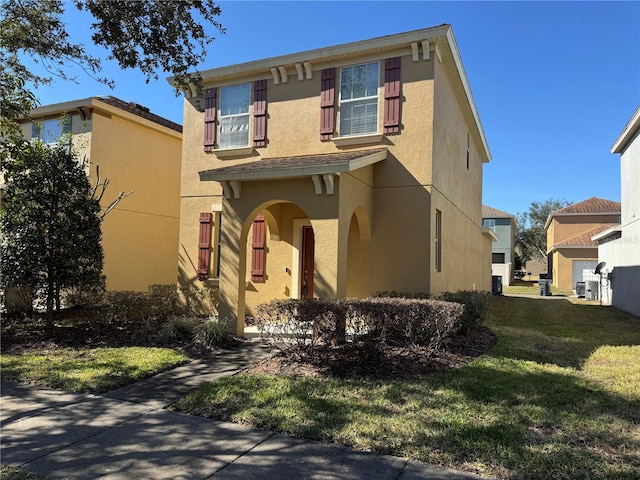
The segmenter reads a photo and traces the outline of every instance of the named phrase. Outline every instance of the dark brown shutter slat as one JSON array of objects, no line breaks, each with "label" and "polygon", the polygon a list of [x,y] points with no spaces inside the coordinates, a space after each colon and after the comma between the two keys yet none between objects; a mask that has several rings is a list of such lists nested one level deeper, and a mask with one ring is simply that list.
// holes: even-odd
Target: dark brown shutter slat
[{"label": "dark brown shutter slat", "polygon": [[334,134],[335,100],[335,68],[331,68],[322,70],[321,79],[321,108],[320,131],[321,141],[328,141],[332,139]]},{"label": "dark brown shutter slat", "polygon": [[253,105],[254,125],[253,143],[254,147],[266,147],[266,111],[267,107],[266,92],[266,80],[261,80],[254,82],[254,101]]},{"label": "dark brown shutter slat", "polygon": [[212,221],[212,212],[201,212],[199,222],[198,256],[197,273],[199,280],[206,280],[209,276],[211,253],[211,235],[212,231],[211,227]]},{"label": "dark brown shutter slat", "polygon": [[215,149],[216,137],[216,119],[217,115],[216,96],[216,91],[215,87],[210,89],[206,89],[204,95],[205,106],[204,113],[204,152],[210,152]]},{"label": "dark brown shutter slat", "polygon": [[385,65],[384,104],[384,121],[383,125],[385,134],[398,134],[400,130],[400,96],[401,88],[400,73],[401,57],[386,58]]},{"label": "dark brown shutter slat", "polygon": [[265,281],[265,249],[266,233],[265,220],[263,215],[259,215],[254,219],[253,226],[252,251],[252,259],[251,278],[253,282],[262,283]]}]

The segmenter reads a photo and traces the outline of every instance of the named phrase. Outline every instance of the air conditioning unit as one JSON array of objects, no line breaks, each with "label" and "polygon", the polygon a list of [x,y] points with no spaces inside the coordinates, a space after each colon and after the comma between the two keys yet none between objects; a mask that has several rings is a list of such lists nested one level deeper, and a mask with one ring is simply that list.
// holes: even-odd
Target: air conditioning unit
[{"label": "air conditioning unit", "polygon": [[595,301],[599,300],[599,282],[597,281],[589,281],[585,283],[587,283],[586,292],[585,296],[586,300]]}]

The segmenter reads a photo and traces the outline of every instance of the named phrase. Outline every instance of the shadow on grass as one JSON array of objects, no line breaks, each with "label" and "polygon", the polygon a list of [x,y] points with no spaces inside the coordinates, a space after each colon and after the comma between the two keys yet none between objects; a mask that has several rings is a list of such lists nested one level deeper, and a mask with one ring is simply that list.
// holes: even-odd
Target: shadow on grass
[{"label": "shadow on grass", "polygon": [[640,344],[640,319],[611,307],[575,304],[565,301],[547,301],[535,299],[496,296],[492,298],[489,310],[489,318],[485,325],[498,335],[498,343],[491,353],[495,356],[532,361],[544,364],[553,364],[563,367],[581,368],[592,353],[601,346],[608,345],[616,346]]}]

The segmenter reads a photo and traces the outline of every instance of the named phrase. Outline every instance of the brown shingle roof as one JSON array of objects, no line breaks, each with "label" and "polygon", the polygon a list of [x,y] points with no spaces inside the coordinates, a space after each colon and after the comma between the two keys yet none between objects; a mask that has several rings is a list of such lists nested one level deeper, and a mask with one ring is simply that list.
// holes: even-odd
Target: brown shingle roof
[{"label": "brown shingle roof", "polygon": [[565,240],[553,246],[556,248],[565,247],[596,247],[598,242],[591,240],[591,237],[611,227],[611,224],[602,224],[587,231]]},{"label": "brown shingle roof", "polygon": [[105,96],[103,97],[93,97],[98,100],[125,111],[146,119],[153,122],[179,132],[182,133],[182,126],[170,120],[150,112],[149,108],[145,107],[134,102],[126,102],[115,97],[111,96]]},{"label": "brown shingle roof", "polygon": [[374,163],[386,158],[387,148],[381,149],[371,149],[336,153],[272,158],[268,158],[250,162],[218,168],[200,172],[200,180],[225,180],[236,179],[243,180],[267,178],[290,177],[294,176],[349,171],[367,164]]},{"label": "brown shingle roof", "polygon": [[482,218],[514,218],[514,215],[482,204]]},{"label": "brown shingle roof", "polygon": [[552,212],[551,216],[560,215],[601,213],[617,213],[621,212],[621,204],[615,201],[593,197],[586,200],[573,204],[561,209]]}]

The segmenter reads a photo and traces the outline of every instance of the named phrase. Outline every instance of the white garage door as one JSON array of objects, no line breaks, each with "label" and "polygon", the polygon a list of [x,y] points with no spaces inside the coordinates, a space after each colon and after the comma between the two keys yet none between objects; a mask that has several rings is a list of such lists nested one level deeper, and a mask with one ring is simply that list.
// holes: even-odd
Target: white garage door
[{"label": "white garage door", "polygon": [[596,267],[598,262],[594,261],[574,260],[572,267],[572,289],[575,290],[576,284],[578,282],[586,281],[583,278],[583,270],[588,269],[593,272]]}]

